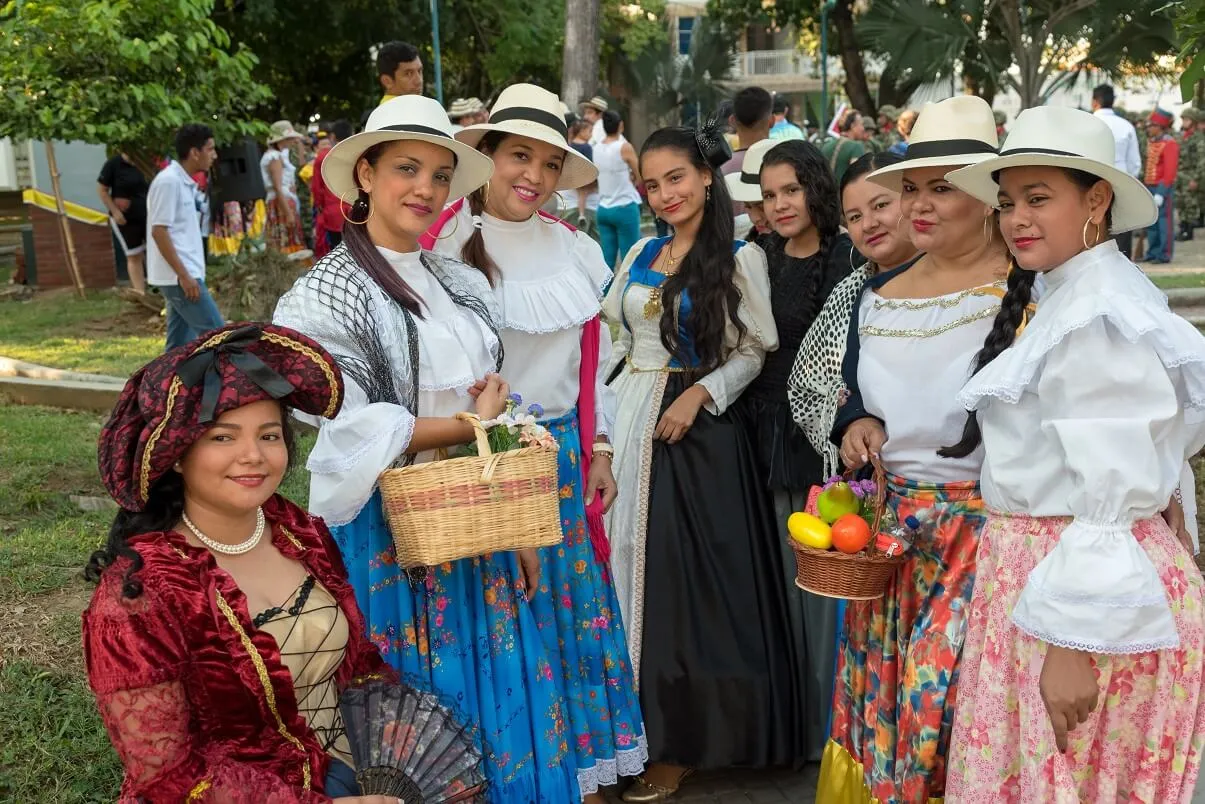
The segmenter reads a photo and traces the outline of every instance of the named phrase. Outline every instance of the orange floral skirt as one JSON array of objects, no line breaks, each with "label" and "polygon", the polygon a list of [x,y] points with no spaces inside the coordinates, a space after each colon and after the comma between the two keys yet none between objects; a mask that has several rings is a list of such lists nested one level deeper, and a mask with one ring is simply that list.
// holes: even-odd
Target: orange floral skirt
[{"label": "orange floral skirt", "polygon": [[977,578],[970,609],[947,780],[947,798],[960,804],[1076,804],[1083,802],[1148,802],[1152,804],[1188,804],[1192,798],[1205,740],[1205,698],[1202,687],[1205,664],[1205,605],[1201,572],[1161,518],[1145,520],[1135,525],[1134,534],[1157,569],[1168,597],[1181,644],[1178,649],[1130,655],[1093,655],[1100,691],[1098,707],[1083,724],[1071,732],[1069,750],[1062,755],[1055,746],[1053,730],[1040,695],[1039,679],[1047,644],[1017,630],[1010,616],[1033,568],[1054,548],[1069,519],[1011,516],[992,513],[980,539]]}]

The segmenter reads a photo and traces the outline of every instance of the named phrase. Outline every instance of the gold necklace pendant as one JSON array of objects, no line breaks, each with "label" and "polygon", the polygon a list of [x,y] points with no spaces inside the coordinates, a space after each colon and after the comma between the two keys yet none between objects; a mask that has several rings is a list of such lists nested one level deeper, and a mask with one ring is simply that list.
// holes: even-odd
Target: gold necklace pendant
[{"label": "gold necklace pendant", "polygon": [[654,287],[650,289],[650,295],[648,300],[643,307],[643,315],[646,320],[653,320],[660,317],[663,310],[661,300],[661,287]]}]

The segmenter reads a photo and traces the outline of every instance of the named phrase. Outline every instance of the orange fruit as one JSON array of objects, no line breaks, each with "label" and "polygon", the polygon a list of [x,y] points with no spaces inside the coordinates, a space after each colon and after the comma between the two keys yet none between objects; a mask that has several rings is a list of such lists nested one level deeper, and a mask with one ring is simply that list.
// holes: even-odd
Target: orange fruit
[{"label": "orange fruit", "polygon": [[831,534],[833,547],[842,552],[849,554],[857,553],[863,550],[869,542],[871,537],[870,526],[860,515],[850,513],[840,517],[831,525]]}]

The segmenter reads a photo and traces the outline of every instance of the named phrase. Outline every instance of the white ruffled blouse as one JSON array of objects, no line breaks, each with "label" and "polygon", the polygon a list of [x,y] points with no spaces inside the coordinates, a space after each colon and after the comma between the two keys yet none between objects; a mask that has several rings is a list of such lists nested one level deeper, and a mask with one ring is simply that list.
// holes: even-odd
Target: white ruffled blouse
[{"label": "white ruffled blouse", "polygon": [[[311,472],[310,510],[334,525],[345,524],[355,518],[374,492],[379,474],[408,452],[416,420],[415,413],[400,405],[383,402],[369,403],[367,393],[345,372],[345,399],[337,418],[322,424],[307,465]],[[413,318],[418,337],[419,369],[418,416],[441,418],[473,409],[473,401],[467,391],[479,379],[494,370],[498,338],[476,313],[455,304],[439,281],[420,263],[420,252],[402,253],[378,247],[381,254],[424,302],[423,318]],[[433,451],[415,455],[415,463],[432,460]],[[382,305],[390,316],[402,316],[396,305]]]},{"label": "white ruffled blouse", "polygon": [[1052,644],[1106,654],[1136,653],[1179,646],[1170,607],[1153,564],[1132,534],[1134,522],[1159,515],[1183,480],[1186,461],[1205,445],[1205,337],[1186,321],[1170,312],[1165,296],[1109,240],[1045,274],[1047,289],[1031,322],[1014,344],[966,384],[958,399],[969,409],[978,409],[986,454],[982,479],[984,499],[992,509],[1039,517],[1072,516],[1054,549],[1034,569],[1012,615],[1020,630]]},{"label": "white ruffled blouse", "polygon": [[[583,325],[600,313],[603,295],[613,278],[598,244],[586,234],[536,214],[524,222],[509,222],[483,213],[482,226],[487,251],[499,269],[495,292],[501,315],[499,327],[505,353],[502,375],[513,391],[523,396],[525,404],[539,403],[548,419],[563,416],[576,407],[580,388],[581,338]],[[611,333],[605,325],[601,329],[596,392],[596,436],[612,434],[615,405],[614,394],[605,383],[605,372],[612,350]],[[461,249],[474,230],[467,203],[443,229],[454,234],[436,242],[435,250],[460,259]]]}]

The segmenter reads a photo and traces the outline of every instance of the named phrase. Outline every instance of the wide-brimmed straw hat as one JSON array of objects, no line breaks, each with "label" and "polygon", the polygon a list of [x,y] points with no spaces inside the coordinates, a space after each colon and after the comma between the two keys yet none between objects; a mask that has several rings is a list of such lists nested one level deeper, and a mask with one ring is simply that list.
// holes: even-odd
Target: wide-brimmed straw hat
[{"label": "wide-brimmed straw hat", "polygon": [[303,135],[295,130],[291,122],[286,120],[282,120],[276,122],[271,125],[269,131],[268,144],[273,145],[277,143],[291,139],[300,139]]},{"label": "wide-brimmed straw hat", "polygon": [[608,102],[600,96],[593,96],[590,100],[583,103],[582,106],[591,107],[604,114],[609,108]]},{"label": "wide-brimmed straw hat", "polygon": [[355,166],[362,154],[371,147],[384,142],[410,140],[427,142],[446,148],[456,156],[457,162],[450,188],[449,202],[464,197],[485,184],[493,173],[493,163],[487,156],[456,140],[452,134],[452,125],[444,109],[433,99],[417,95],[406,95],[389,100],[375,108],[369,117],[364,131],[336,144],[327,155],[322,164],[322,176],[330,191],[350,204],[358,187],[354,174]]},{"label": "wide-brimmed straw hat", "polygon": [[487,123],[470,126],[456,133],[457,140],[475,148],[489,131],[496,131],[531,138],[557,147],[565,151],[565,159],[557,189],[575,189],[594,182],[598,175],[597,167],[569,145],[567,128],[558,97],[552,92],[531,84],[515,84],[502,91],[494,105]]},{"label": "wide-brimmed straw hat", "polygon": [[936,103],[926,104],[912,128],[906,152],[902,161],[875,171],[867,176],[870,181],[897,192],[901,190],[902,174],[908,170],[929,167],[961,167],[995,157],[999,144],[996,126],[991,108],[983,99],[976,96],[958,96]]},{"label": "wide-brimmed straw hat", "polygon": [[1039,107],[1023,110],[1016,119],[999,156],[952,172],[946,176],[952,184],[981,201],[996,207],[999,187],[992,174],[1011,167],[1047,166],[1079,170],[1107,181],[1113,187],[1112,233],[1117,234],[1146,227],[1156,220],[1157,208],[1149,191],[1137,179],[1114,167],[1115,140],[1108,125],[1090,113],[1067,107]]},{"label": "wide-brimmed straw hat", "polygon": [[746,150],[741,171],[728,174],[724,178],[732,200],[746,203],[760,203],[763,199],[760,183],[760,171],[765,155],[776,146],[782,143],[782,140],[767,139],[758,141]]},{"label": "wide-brimmed straw hat", "polygon": [[448,109],[448,117],[454,120],[467,115],[475,113],[479,109],[474,106],[472,99],[460,98],[456,98]]}]

